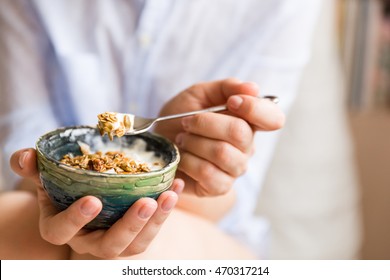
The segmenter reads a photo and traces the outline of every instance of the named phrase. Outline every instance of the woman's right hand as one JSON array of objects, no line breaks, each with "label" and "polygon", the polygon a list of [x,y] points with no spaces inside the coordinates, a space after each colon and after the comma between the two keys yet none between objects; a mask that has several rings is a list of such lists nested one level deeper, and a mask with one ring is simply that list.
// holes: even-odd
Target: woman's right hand
[{"label": "woman's right hand", "polygon": [[10,164],[14,172],[26,179],[31,179],[37,186],[38,201],[40,210],[39,228],[42,238],[48,242],[57,245],[68,244],[77,254],[90,254],[99,258],[110,259],[118,257],[126,257],[138,254],[144,252],[156,235],[178,200],[178,195],[183,190],[184,182],[179,179],[175,179],[171,191],[167,191],[161,194],[157,200],[149,198],[141,198],[130,207],[123,217],[116,222],[112,227],[106,230],[100,230],[90,231],[83,229],[85,225],[96,217],[102,208],[102,203],[98,198],[91,196],[86,196],[78,200],[65,210],[60,212],[53,206],[47,194],[40,183],[36,160],[36,153],[33,148],[16,151],[11,157]]}]

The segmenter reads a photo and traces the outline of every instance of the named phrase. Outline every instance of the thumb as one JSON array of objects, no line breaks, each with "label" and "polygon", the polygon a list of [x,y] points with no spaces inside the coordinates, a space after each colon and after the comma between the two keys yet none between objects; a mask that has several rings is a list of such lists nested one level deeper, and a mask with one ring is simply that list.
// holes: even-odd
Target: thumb
[{"label": "thumb", "polygon": [[35,149],[31,148],[28,148],[17,151],[11,156],[10,161],[10,166],[14,172],[22,177],[31,179],[38,184],[40,184],[39,176],[39,172],[37,166],[37,157]]},{"label": "thumb", "polygon": [[40,216],[39,227],[42,238],[53,244],[62,245],[66,243],[74,237],[86,224],[94,219],[102,209],[102,203],[98,198],[91,196],[86,196],[81,198],[76,201],[66,209],[60,212],[53,205],[48,195],[42,187],[38,187],[38,199],[40,211]]},{"label": "thumb", "polygon": [[244,95],[233,95],[228,99],[227,104],[228,110],[249,123],[257,130],[263,130],[270,131],[279,129],[283,127],[285,121],[285,117],[281,109],[273,102],[267,99],[263,98],[259,98],[254,96]]}]

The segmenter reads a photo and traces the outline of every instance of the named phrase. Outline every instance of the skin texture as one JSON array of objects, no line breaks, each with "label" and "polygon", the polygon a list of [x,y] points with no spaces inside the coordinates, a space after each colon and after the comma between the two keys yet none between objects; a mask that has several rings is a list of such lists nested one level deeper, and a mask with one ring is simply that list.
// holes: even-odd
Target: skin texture
[{"label": "skin texture", "polygon": [[174,141],[180,149],[181,161],[171,190],[163,193],[156,201],[149,198],[141,198],[108,230],[87,231],[82,228],[99,213],[102,207],[100,200],[91,196],[83,197],[60,213],[54,208],[39,182],[39,176],[36,164],[36,154],[34,149],[26,149],[15,152],[9,161],[12,169],[23,178],[19,187],[24,191],[16,191],[0,194],[0,259],[32,259],[36,258],[53,259],[133,258],[152,259],[212,259],[216,258],[247,259],[253,258],[253,254],[218,229],[215,223],[225,215],[235,203],[235,194],[232,188],[234,181],[245,172],[248,160],[254,153],[253,137],[257,130],[269,131],[281,128],[284,123],[284,116],[278,107],[270,101],[258,98],[258,86],[253,83],[243,83],[235,78],[218,81],[201,83],[184,90],[162,107],[161,115],[173,114],[227,103],[228,110],[225,114],[208,113],[159,123],[156,127],[156,132]]}]

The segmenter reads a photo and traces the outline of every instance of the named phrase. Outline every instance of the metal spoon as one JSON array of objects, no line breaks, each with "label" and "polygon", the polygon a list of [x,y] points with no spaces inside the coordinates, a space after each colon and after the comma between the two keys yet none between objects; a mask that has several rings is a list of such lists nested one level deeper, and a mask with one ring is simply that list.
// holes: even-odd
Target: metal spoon
[{"label": "metal spoon", "polygon": [[[99,119],[98,126],[102,135],[107,133],[111,139],[115,135],[120,137],[125,134],[132,135],[139,134],[148,131],[156,122],[189,116],[201,113],[210,112],[218,112],[227,110],[226,104],[224,105],[216,106],[204,109],[194,111],[171,115],[158,117],[159,118],[145,118],[137,116],[131,114],[115,113],[106,113],[105,117],[111,114],[111,116],[115,115],[115,118],[105,118],[101,117],[105,114],[98,115]],[[280,101],[277,96],[263,96],[264,99],[268,99],[276,104]]]}]

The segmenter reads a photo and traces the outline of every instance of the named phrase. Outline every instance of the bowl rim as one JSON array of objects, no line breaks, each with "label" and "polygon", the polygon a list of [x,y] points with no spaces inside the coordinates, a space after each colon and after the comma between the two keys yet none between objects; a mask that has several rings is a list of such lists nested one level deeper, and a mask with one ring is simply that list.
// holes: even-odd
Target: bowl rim
[{"label": "bowl rim", "polygon": [[80,129],[90,129],[97,130],[97,128],[92,126],[86,125],[77,125],[75,126],[68,126],[60,127],[54,130],[48,132],[40,136],[36,142],[35,146],[38,156],[37,161],[39,161],[39,157],[42,157],[50,163],[55,165],[59,168],[79,174],[91,176],[95,177],[118,178],[145,178],[145,177],[162,175],[173,168],[177,168],[180,161],[180,155],[178,147],[170,140],[163,136],[157,133],[151,132],[145,132],[142,134],[148,134],[154,137],[156,137],[169,144],[173,147],[173,150],[176,157],[175,160],[170,162],[162,168],[157,170],[153,170],[153,171],[134,174],[125,174],[107,173],[103,173],[95,171],[87,170],[76,168],[66,164],[62,163],[54,158],[50,157],[46,154],[40,149],[39,144],[45,139],[50,136],[73,129],[73,130]]}]

